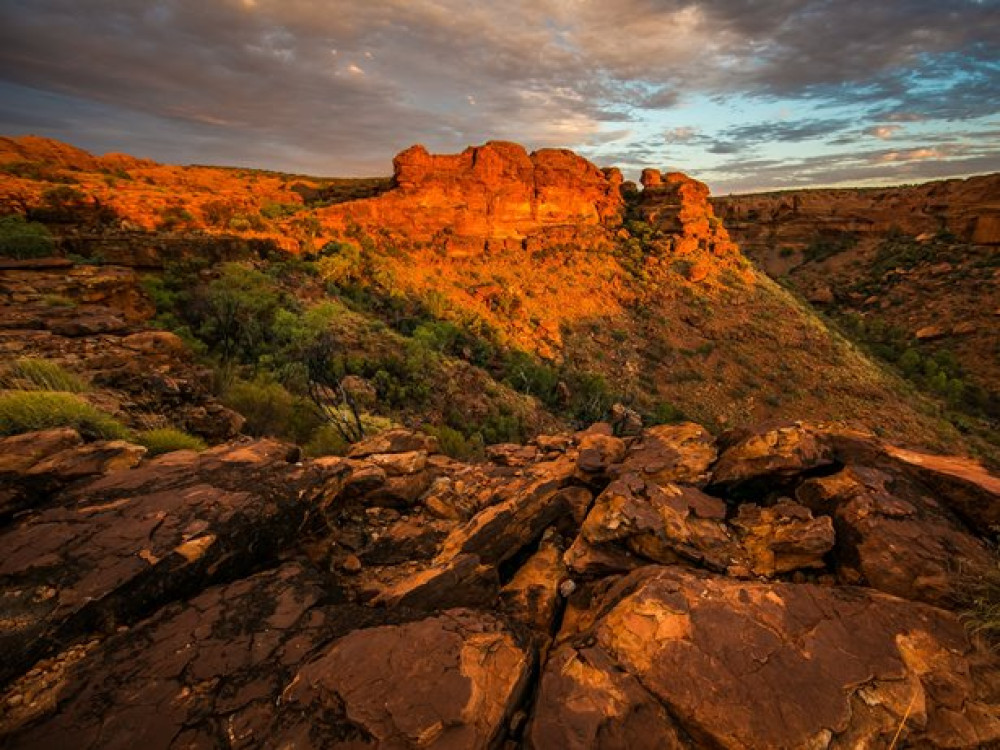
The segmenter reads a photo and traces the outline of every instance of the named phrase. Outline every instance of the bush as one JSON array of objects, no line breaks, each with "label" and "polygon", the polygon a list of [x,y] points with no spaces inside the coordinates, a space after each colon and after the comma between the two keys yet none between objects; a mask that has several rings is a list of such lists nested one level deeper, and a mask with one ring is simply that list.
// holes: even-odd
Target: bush
[{"label": "bush", "polygon": [[0,217],[0,255],[17,259],[37,258],[52,255],[55,247],[51,234],[45,226],[36,222],[29,222],[22,216],[14,214]]},{"label": "bush", "polygon": [[0,377],[0,386],[11,389],[54,391],[77,393],[85,392],[89,388],[83,381],[54,362],[41,359],[23,358],[15,361]]},{"label": "bush", "polygon": [[259,377],[252,381],[237,381],[224,393],[223,402],[246,418],[245,431],[254,436],[270,436],[288,439],[300,444],[305,443],[320,424],[321,420],[314,407],[308,400],[293,395],[280,384],[266,377]]},{"label": "bush", "polygon": [[655,425],[662,424],[670,424],[682,422],[686,420],[685,414],[679,409],[669,402],[664,401],[656,404],[656,405],[646,421],[649,424]]},{"label": "bush", "polygon": [[426,427],[425,431],[429,434],[438,438],[440,449],[445,455],[458,460],[468,460],[482,457],[484,445],[481,433],[476,433],[467,438],[461,431],[445,425],[431,427]]},{"label": "bush", "polygon": [[332,424],[326,424],[317,428],[303,448],[306,455],[311,457],[334,456],[341,456],[345,455],[350,445],[347,441]]},{"label": "bush", "polygon": [[994,550],[994,559],[990,568],[982,575],[975,575],[968,574],[960,577],[957,594],[961,617],[970,631],[981,636],[989,643],[995,646],[1000,645],[1000,557]]},{"label": "bush", "polygon": [[200,451],[206,448],[205,442],[199,438],[177,429],[167,427],[140,432],[137,436],[137,442],[147,448],[150,456],[154,456],[180,450],[189,450]]},{"label": "bush", "polygon": [[78,397],[70,393],[30,391],[11,391],[0,396],[0,435],[11,435],[59,427],[73,427],[85,437],[93,439],[125,439],[128,435],[126,428],[107,414],[98,410]]}]

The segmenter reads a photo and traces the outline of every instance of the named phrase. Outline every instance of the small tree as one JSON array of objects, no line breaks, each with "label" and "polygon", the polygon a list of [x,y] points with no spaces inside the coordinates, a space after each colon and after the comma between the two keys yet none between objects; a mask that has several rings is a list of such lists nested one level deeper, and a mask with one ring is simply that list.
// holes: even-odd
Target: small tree
[{"label": "small tree", "polygon": [[365,431],[355,399],[349,391],[344,388],[341,374],[335,366],[335,354],[338,348],[338,344],[333,335],[327,331],[317,336],[305,349],[304,358],[308,373],[308,395],[323,419],[334,427],[341,436],[349,443],[357,442],[365,436]]}]

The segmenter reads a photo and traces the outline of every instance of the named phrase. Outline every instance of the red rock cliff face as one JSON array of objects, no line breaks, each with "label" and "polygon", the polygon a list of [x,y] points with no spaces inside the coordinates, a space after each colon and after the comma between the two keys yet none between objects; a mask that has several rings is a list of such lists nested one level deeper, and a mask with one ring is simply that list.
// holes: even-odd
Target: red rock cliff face
[{"label": "red rock cliff face", "polygon": [[709,189],[705,184],[678,172],[662,174],[657,169],[644,169],[641,178],[643,190],[638,197],[637,211],[643,220],[659,229],[673,234],[671,250],[678,254],[688,254],[698,250],[708,251],[716,255],[723,255],[738,252],[737,246],[731,242],[727,231],[715,214],[709,199]]},{"label": "red rock cliff face", "polygon": [[487,250],[529,247],[534,243],[571,243],[588,246],[609,242],[608,228],[618,225],[622,207],[620,192],[621,176],[617,170],[602,171],[588,161],[567,150],[545,149],[529,154],[520,144],[491,142],[455,155],[432,155],[422,146],[413,146],[394,158],[394,189],[379,197],[332,206],[319,214],[327,228],[346,228],[355,223],[367,231],[383,230],[414,242],[442,242],[451,253],[473,253]]},{"label": "red rock cliff face", "polygon": [[744,249],[752,251],[781,246],[797,248],[807,245],[819,235],[849,232],[861,237],[881,237],[895,227],[909,235],[933,233],[945,228],[962,241],[985,245],[1000,245],[1000,173],[964,179],[946,180],[908,187],[869,189],[822,189],[721,197],[713,199],[715,209]]}]

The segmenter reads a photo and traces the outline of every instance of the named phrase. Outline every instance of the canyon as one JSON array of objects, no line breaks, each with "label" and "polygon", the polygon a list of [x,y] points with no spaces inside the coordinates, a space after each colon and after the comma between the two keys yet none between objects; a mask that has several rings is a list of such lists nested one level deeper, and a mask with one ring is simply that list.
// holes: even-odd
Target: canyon
[{"label": "canyon", "polygon": [[[705,184],[680,173],[646,169],[638,186],[569,152],[494,141],[446,156],[415,146],[397,155],[392,179],[343,180],[211,167],[177,167],[119,155],[97,157],[53,140],[0,138],[0,207],[12,231],[0,242],[0,395],[0,739],[5,747],[758,748],[992,747],[1000,744],[1000,656],[996,650],[1000,487],[990,441],[945,419],[944,406],[836,328],[837,315],[884,315],[933,348],[953,338],[995,346],[992,300],[996,176],[903,189],[711,198]],[[29,425],[4,404],[70,400],[88,419]],[[180,430],[198,443],[164,447],[143,437],[161,429]],[[349,440],[319,438],[355,416],[361,430]],[[995,371],[982,364],[975,381],[995,393]],[[932,322],[948,331],[920,338]]]}]

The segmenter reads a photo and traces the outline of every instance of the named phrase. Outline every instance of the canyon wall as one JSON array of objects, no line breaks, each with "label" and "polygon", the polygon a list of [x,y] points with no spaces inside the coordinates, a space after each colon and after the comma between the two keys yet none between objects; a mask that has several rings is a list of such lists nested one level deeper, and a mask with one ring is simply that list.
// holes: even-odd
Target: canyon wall
[{"label": "canyon wall", "polygon": [[755,254],[769,248],[773,250],[783,248],[802,249],[818,237],[851,233],[861,238],[883,236],[896,229],[908,235],[936,234],[944,229],[962,241],[986,245],[1000,245],[1000,173],[969,178],[932,182],[919,185],[887,188],[821,189],[717,197],[712,200],[717,213],[744,251]]}]

